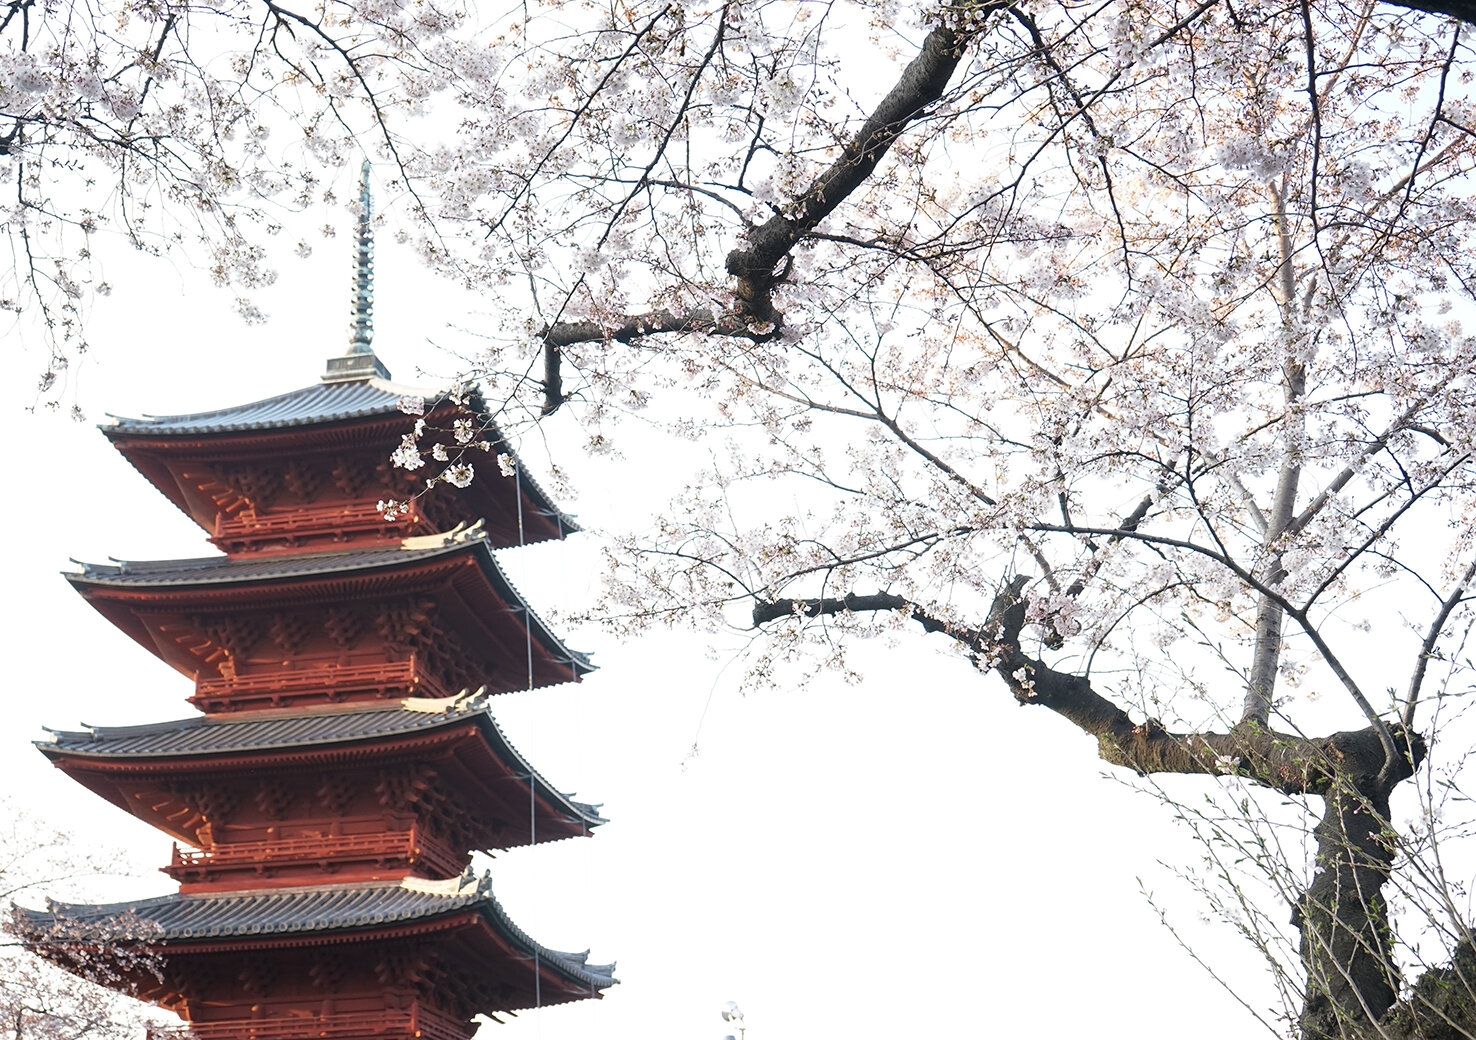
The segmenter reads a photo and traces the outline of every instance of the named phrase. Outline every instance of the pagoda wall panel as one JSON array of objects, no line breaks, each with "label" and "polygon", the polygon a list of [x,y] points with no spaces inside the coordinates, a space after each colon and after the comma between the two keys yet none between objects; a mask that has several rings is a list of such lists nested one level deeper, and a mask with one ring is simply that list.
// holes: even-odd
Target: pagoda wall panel
[{"label": "pagoda wall panel", "polygon": [[325,938],[306,944],[267,939],[231,944],[179,944],[159,967],[158,977],[137,979],[140,994],[178,1013],[205,1040],[297,1040],[299,1028],[328,1026],[328,1035],[346,1037],[390,1035],[406,1011],[435,1021],[438,1028],[460,1030],[456,1037],[468,1037],[475,1031],[474,1014],[496,1015],[593,996],[591,991],[508,947],[473,913],[418,930],[394,929]]},{"label": "pagoda wall panel", "polygon": [[[442,953],[419,938],[380,943],[229,951],[193,955],[167,974],[171,1010],[182,1015],[198,1040],[316,1040],[320,1038],[403,1037],[407,1040],[463,1040],[475,1031],[476,1002],[455,996],[456,971],[445,966]],[[522,987],[508,986],[500,1002],[515,1004]],[[184,1031],[161,1031],[160,1040],[171,1034],[183,1040]]]},{"label": "pagoda wall panel", "polygon": [[565,650],[557,660],[543,639],[532,639],[521,611],[490,585],[476,558],[465,556],[434,560],[412,567],[256,583],[207,583],[174,588],[81,586],[95,606],[177,670],[197,681],[192,703],[208,712],[411,696],[444,697],[463,689],[514,690],[535,686],[578,678]]}]

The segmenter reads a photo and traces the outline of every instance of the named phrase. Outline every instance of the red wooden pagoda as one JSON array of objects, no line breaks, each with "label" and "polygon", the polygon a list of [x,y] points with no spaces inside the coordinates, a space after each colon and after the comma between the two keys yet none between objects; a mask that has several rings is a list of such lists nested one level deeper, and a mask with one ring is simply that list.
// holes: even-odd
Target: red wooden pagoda
[{"label": "red wooden pagoda", "polygon": [[[187,415],[115,420],[104,432],[139,471],[203,527],[224,555],[161,562],[84,565],[69,581],[106,618],[195,682],[190,702],[204,714],[160,724],[60,732],[38,745],[54,764],[97,794],[172,836],[178,844],[166,872],[179,882],[179,893],[141,902],[17,911],[19,928],[49,956],[81,972],[109,964],[112,984],[177,1012],[200,1040],[466,1040],[477,1028],[473,1019],[594,996],[613,983],[612,967],[542,947],[515,926],[470,868],[471,854],[589,834],[599,813],[550,786],[507,742],[486,707],[489,694],[577,680],[591,665],[548,631],[500,570],[493,549],[561,537],[574,526],[519,469],[474,394],[436,396],[393,384],[370,348],[370,247],[366,164],[352,345],[312,387],[240,407]],[[463,488],[418,477],[468,452],[488,461],[507,454],[516,474],[483,476]],[[410,471],[390,464],[423,403],[421,442],[430,464]],[[387,520],[381,502],[410,502]]]}]

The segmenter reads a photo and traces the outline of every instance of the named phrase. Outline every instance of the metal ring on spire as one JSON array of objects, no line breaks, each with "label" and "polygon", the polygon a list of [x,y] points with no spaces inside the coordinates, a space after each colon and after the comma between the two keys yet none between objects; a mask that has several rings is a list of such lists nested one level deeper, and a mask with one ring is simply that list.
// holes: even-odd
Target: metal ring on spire
[{"label": "metal ring on spire", "polygon": [[358,212],[352,322],[349,348],[343,356],[329,359],[322,381],[326,383],[360,381],[375,377],[389,379],[389,372],[372,351],[373,327],[373,242],[372,225],[373,209],[370,185],[370,161],[363,161]]},{"label": "metal ring on spire", "polygon": [[350,354],[370,354],[373,335],[372,309],[373,303],[372,281],[373,273],[372,197],[370,187],[370,162],[366,159],[362,165],[361,188],[359,200],[359,218],[357,232],[357,248],[353,308],[353,318]]}]

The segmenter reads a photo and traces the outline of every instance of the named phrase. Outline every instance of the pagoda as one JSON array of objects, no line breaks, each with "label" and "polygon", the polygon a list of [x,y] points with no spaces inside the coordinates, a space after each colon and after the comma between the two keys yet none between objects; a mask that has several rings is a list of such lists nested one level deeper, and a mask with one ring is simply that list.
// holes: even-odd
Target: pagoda
[{"label": "pagoda", "polygon": [[[177,1013],[199,1040],[467,1040],[484,1017],[601,995],[614,968],[541,946],[513,923],[471,867],[471,854],[588,835],[602,817],[545,781],[506,739],[487,708],[494,694],[579,680],[592,666],[549,631],[502,572],[494,550],[562,537],[577,528],[525,474],[474,392],[431,393],[395,384],[371,348],[372,245],[367,162],[361,199],[352,345],[309,387],[252,404],[203,413],[115,420],[103,430],[127,460],[206,531],[218,554],[196,559],[84,565],[67,579],[104,617],[193,681],[191,718],[153,724],[54,732],[37,747],[68,776],[176,840],[166,873],[179,883],[178,893],[131,903],[15,910],[20,934],[49,958]],[[473,456],[485,475],[466,480]]]}]

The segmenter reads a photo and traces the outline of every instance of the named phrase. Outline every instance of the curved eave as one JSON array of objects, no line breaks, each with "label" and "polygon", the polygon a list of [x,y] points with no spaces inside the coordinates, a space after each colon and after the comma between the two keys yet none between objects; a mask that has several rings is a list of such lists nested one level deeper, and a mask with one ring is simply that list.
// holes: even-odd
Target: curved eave
[{"label": "curved eave", "polygon": [[492,894],[489,879],[466,876],[445,882],[404,881],[273,889],[221,894],[176,894],[133,902],[88,905],[51,903],[45,912],[12,905],[13,923],[22,940],[31,944],[111,947],[144,946],[167,952],[171,949],[239,945],[243,940],[267,948],[312,938],[346,940],[422,928],[474,911],[491,931],[516,954],[534,961],[592,995],[616,983],[613,965],[590,965],[584,954],[570,954],[543,947],[513,922]]},{"label": "curved eave", "polygon": [[522,612],[525,621],[530,627],[534,635],[552,657],[567,661],[576,681],[596,669],[586,654],[567,648],[534,611],[507,576],[498,563],[490,543],[482,540],[477,558],[485,574],[504,602],[514,609]]},{"label": "curved eave", "polygon": [[[158,657],[163,655],[131,606],[146,602],[157,608],[182,607],[212,598],[217,590],[290,590],[295,585],[337,580],[352,582],[409,572],[463,555],[475,560],[494,595],[527,626],[549,660],[568,668],[574,682],[595,669],[586,655],[565,646],[542,621],[502,571],[486,538],[448,536],[414,539],[416,547],[358,549],[238,559],[223,557],[168,561],[131,562],[103,565],[82,563],[82,571],[63,575],[97,610]],[[439,540],[443,544],[419,546]]]},{"label": "curved eave", "polygon": [[[403,702],[397,709],[376,705],[300,712],[199,716],[161,723],[123,727],[93,727],[79,731],[51,730],[51,739],[33,742],[48,759],[71,774],[107,771],[134,774],[167,774],[233,764],[245,767],[252,759],[288,755],[298,758],[326,757],[352,751],[394,755],[404,744],[467,723],[474,723],[487,751],[501,763],[507,778],[532,781],[536,798],[550,813],[585,832],[608,821],[599,815],[597,806],[577,801],[555,788],[514,748],[482,700],[470,699],[437,711],[436,703]],[[104,796],[127,809],[126,800]]]}]

